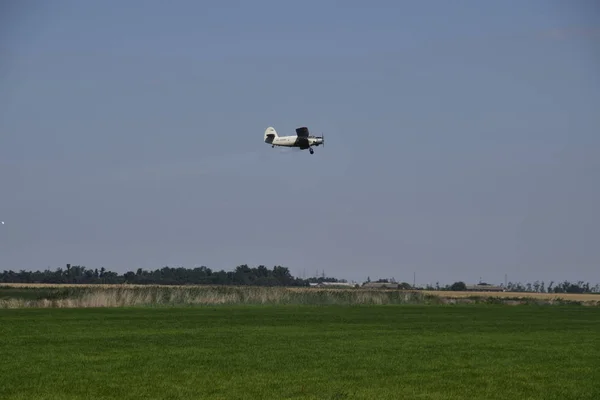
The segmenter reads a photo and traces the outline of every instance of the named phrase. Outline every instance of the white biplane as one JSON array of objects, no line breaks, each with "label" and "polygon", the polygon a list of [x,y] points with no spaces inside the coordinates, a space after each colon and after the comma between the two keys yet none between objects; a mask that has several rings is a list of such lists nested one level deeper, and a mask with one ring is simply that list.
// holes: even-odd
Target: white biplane
[{"label": "white biplane", "polygon": [[290,147],[296,147],[302,150],[308,149],[311,155],[314,153],[313,146],[324,145],[324,135],[320,136],[311,136],[307,127],[300,127],[296,129],[296,135],[284,136],[279,136],[273,127],[269,127],[265,130],[264,137],[264,142],[270,144],[274,148],[275,146]]}]

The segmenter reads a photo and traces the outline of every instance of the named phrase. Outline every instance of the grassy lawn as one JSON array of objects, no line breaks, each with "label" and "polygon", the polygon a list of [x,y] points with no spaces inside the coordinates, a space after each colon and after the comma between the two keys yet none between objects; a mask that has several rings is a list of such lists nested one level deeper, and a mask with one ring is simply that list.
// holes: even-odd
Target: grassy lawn
[{"label": "grassy lawn", "polygon": [[130,399],[134,398],[179,399],[289,399],[293,398],[340,399],[600,399],[600,308],[578,306],[422,305],[341,306],[277,305],[261,306],[242,305],[236,306],[195,307],[54,309],[0,309],[0,399]]}]

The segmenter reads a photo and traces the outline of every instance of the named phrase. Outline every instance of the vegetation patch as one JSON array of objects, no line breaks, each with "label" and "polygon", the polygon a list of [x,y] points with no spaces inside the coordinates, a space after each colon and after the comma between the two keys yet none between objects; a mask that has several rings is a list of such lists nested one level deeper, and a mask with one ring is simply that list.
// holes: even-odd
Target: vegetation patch
[{"label": "vegetation patch", "polygon": [[582,304],[595,306],[599,304],[597,296],[590,295],[585,299],[575,298],[522,296],[518,294],[499,296],[495,294],[479,294],[469,293],[464,296],[454,296],[445,291],[433,292],[413,290],[375,289],[355,289],[287,287],[185,285],[181,286],[153,285],[47,285],[32,285],[4,286],[0,287],[0,308],[62,308],[174,306],[227,305],[293,305],[380,305],[403,304],[512,304]]},{"label": "vegetation patch", "polygon": [[[420,304],[436,304],[440,302],[438,297],[416,291],[398,291],[335,289],[316,289],[308,288],[298,289],[281,287],[233,286],[144,286],[110,285],[72,286],[65,288],[58,285],[53,288],[47,286],[41,287],[21,288],[13,293],[13,297],[0,299],[0,308],[73,308],[110,307],[204,305],[264,304],[327,305],[332,304],[349,305]],[[10,294],[10,289],[4,292]]]}]

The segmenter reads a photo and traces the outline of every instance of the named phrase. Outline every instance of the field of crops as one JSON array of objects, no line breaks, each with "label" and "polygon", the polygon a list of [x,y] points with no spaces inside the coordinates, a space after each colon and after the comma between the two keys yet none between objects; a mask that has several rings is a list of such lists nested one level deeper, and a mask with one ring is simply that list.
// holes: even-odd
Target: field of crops
[{"label": "field of crops", "polygon": [[436,291],[424,291],[425,294],[438,295],[450,298],[481,297],[494,297],[506,299],[511,298],[524,298],[543,300],[561,299],[567,301],[600,303],[600,293],[547,293],[525,292],[508,292],[466,291],[448,291],[444,292]]},{"label": "field of crops", "polygon": [[600,357],[600,308],[571,305],[543,306],[533,305],[515,306],[471,304],[467,305],[225,305],[213,306],[59,309],[0,309],[0,398],[7,399],[300,399],[599,399],[600,394],[598,361]]}]

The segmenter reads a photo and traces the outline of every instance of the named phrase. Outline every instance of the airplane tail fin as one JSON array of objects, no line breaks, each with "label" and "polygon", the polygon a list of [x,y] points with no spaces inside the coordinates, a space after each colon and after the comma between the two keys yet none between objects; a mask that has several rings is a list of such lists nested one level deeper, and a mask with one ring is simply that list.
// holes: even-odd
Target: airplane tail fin
[{"label": "airplane tail fin", "polygon": [[264,141],[267,143],[271,143],[278,135],[276,131],[273,127],[269,127],[265,130],[264,137]]}]

